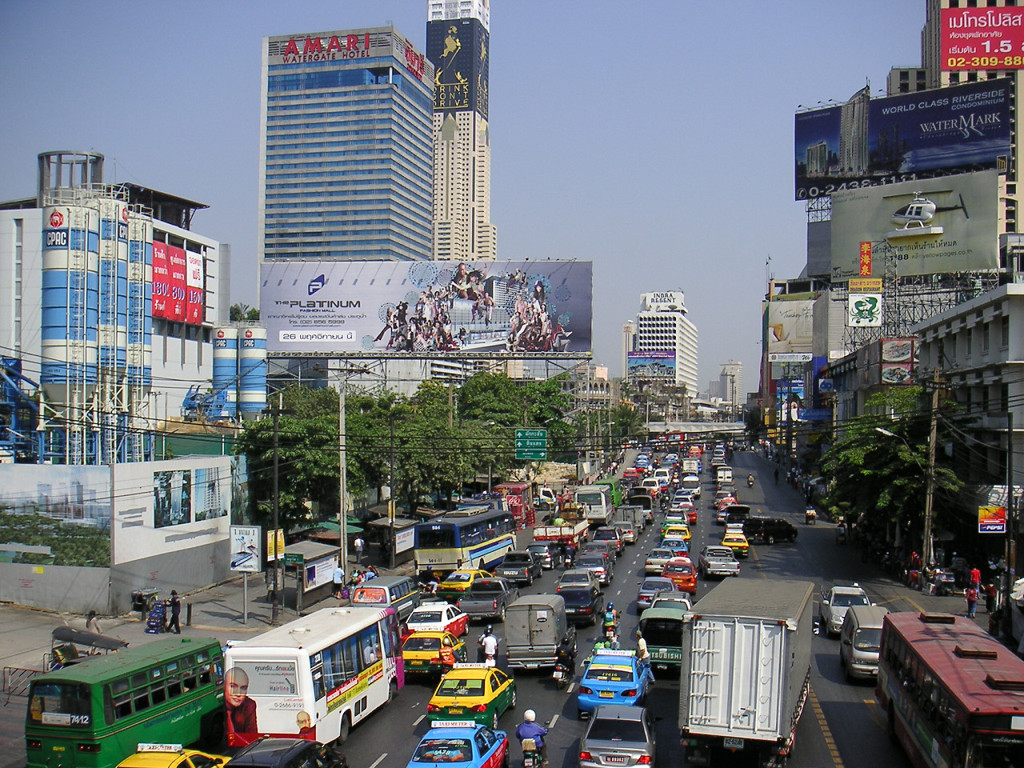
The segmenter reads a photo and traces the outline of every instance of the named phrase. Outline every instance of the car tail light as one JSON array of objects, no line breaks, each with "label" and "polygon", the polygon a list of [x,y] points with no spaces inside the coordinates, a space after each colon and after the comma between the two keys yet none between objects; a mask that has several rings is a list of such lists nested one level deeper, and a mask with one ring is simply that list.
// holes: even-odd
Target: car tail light
[{"label": "car tail light", "polygon": [[496,599],[492,601],[492,609],[497,610],[498,605],[498,601]]},{"label": "car tail light", "polygon": [[588,687],[580,685],[578,689],[579,693],[587,694],[588,695],[593,694],[593,690]]},{"label": "car tail light", "polygon": [[591,761],[592,757],[591,753],[587,751],[580,751],[578,760],[583,761]]},{"label": "car tail light", "polygon": [[587,607],[584,607],[580,609],[580,613],[588,614],[591,613],[591,608]]},{"label": "car tail light", "polygon": [[479,704],[474,706],[469,709],[472,711],[478,713],[483,713],[487,711],[487,706],[483,704]]},{"label": "car tail light", "polygon": [[643,755],[638,758],[637,763],[638,764],[648,765],[651,764],[651,757],[648,755]]},{"label": "car tail light", "polygon": [[630,690],[625,690],[622,695],[628,697],[632,697],[637,695],[637,690],[635,689],[628,689]]},{"label": "car tail light", "polygon": [[27,749],[33,750],[37,750],[42,748],[41,740],[35,739],[26,739],[26,745]]},{"label": "car tail light", "polygon": [[432,704],[428,704],[427,709],[428,713],[439,712],[441,711],[441,707]]}]

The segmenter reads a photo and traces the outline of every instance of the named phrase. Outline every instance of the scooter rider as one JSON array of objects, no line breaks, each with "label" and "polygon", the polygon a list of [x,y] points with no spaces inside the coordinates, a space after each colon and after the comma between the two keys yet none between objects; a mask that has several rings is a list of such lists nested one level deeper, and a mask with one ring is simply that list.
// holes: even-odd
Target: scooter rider
[{"label": "scooter rider", "polygon": [[548,729],[536,723],[536,714],[533,709],[528,709],[524,714],[524,721],[517,729],[515,733],[520,742],[521,746],[525,739],[532,739],[537,749],[540,753],[543,764],[547,764],[546,744],[544,739],[548,734]]},{"label": "scooter rider", "polygon": [[561,664],[571,671],[575,671],[575,653],[567,635],[562,637],[560,644],[556,647],[556,663]]},{"label": "scooter rider", "polygon": [[606,634],[610,628],[613,633],[617,632],[618,622],[618,614],[614,606],[614,602],[609,602],[604,615],[603,626]]},{"label": "scooter rider", "polygon": [[495,658],[497,653],[498,645],[499,641],[493,633],[491,625],[488,625],[485,630],[478,640],[478,662],[482,663],[487,662],[488,658]]},{"label": "scooter rider", "polygon": [[748,475],[747,481],[748,487],[752,487],[754,484],[754,476],[752,473]]}]

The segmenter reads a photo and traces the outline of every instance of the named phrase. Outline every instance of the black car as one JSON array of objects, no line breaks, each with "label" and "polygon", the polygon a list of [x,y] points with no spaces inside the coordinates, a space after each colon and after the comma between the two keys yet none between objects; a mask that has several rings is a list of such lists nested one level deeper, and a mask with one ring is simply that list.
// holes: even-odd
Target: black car
[{"label": "black car", "polygon": [[784,541],[795,542],[798,532],[798,528],[787,520],[780,518],[748,517],[743,524],[743,532],[749,541],[760,543],[773,544],[777,541]]},{"label": "black car", "polygon": [[347,760],[328,746],[311,740],[299,738],[263,738],[244,747],[233,756],[229,762],[248,768],[348,768]]},{"label": "black car", "polygon": [[559,589],[558,594],[564,599],[567,618],[574,623],[596,625],[599,618],[604,612],[604,598],[600,591],[592,587],[573,587],[569,586]]}]

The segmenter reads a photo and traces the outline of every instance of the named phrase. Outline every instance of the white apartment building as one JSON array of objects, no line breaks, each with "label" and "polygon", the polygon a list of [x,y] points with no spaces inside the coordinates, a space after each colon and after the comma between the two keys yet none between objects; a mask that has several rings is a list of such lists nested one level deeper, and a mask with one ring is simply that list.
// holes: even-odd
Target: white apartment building
[{"label": "white apartment building", "polygon": [[638,353],[654,353],[666,361],[664,365],[668,367],[670,359],[673,372],[668,382],[678,385],[685,385],[691,396],[697,395],[698,332],[696,327],[687,317],[683,291],[661,291],[641,295],[641,309],[636,317],[633,347],[634,359]]}]

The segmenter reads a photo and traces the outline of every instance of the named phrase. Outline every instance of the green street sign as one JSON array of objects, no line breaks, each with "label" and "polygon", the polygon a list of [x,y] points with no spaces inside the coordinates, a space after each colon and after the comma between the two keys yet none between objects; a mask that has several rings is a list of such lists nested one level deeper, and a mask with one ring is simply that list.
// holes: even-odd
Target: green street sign
[{"label": "green street sign", "polygon": [[515,455],[517,460],[540,461],[547,460],[547,429],[515,429]]},{"label": "green street sign", "polygon": [[285,565],[295,565],[302,566],[304,563],[304,558],[302,554],[293,554],[285,553],[284,557],[284,561]]}]

